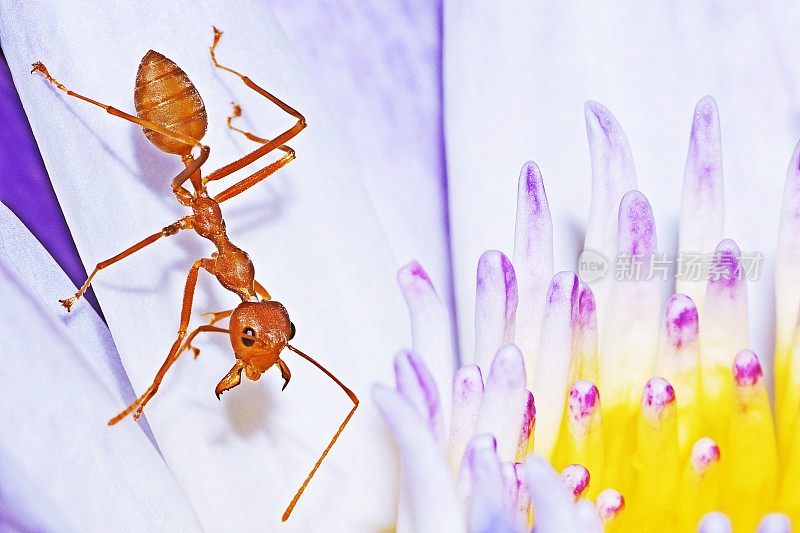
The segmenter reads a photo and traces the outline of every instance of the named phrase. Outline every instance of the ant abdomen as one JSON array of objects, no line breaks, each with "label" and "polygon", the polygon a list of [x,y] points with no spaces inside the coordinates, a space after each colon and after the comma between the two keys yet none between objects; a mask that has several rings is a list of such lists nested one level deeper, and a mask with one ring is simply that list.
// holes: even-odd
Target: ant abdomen
[{"label": "ant abdomen", "polygon": [[[149,50],[142,59],[137,72],[134,99],[136,109],[139,117],[163,126],[172,131],[186,135],[198,141],[204,136],[207,126],[207,115],[203,101],[199,93],[187,75],[176,63],[157,52]],[[190,154],[192,146],[146,128],[142,128],[149,141],[162,151],[183,156]]]}]

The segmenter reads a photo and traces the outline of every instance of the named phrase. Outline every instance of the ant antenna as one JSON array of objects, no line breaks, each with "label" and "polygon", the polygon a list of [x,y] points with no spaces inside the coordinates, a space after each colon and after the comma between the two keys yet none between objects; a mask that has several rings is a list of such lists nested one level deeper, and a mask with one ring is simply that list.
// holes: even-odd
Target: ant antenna
[{"label": "ant antenna", "polygon": [[286,521],[289,517],[299,499],[305,490],[308,484],[348,423],[359,405],[359,401],[355,394],[347,387],[335,376],[323,366],[311,357],[290,345],[286,347],[313,364],[342,388],[354,404],[352,408],[336,432],[310,472],[287,507],[282,517],[282,521]]}]

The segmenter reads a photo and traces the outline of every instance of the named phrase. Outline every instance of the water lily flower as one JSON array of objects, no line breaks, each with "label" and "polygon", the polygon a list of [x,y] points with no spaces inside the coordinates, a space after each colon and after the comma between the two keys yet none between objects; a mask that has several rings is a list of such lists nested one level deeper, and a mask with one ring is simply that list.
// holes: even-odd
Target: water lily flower
[{"label": "water lily flower", "polygon": [[[546,291],[542,282],[552,270],[552,222],[541,172],[534,162],[525,163],[519,178],[513,262],[497,250],[483,253],[477,267],[474,364],[461,366],[450,383],[434,383],[423,361],[451,360],[445,345],[433,346],[428,340],[447,323],[431,282],[418,262],[402,268],[398,277],[413,320],[413,353],[400,354],[395,361],[396,391],[379,385],[373,395],[398,443],[402,460],[399,516],[407,519],[412,530],[430,530],[432,516],[439,528],[475,531],[527,531],[531,520],[535,531],[583,531],[601,529],[631,531],[639,529],[789,531],[789,516],[798,521],[796,425],[785,428],[787,448],[779,448],[764,372],[759,357],[748,348],[747,254],[728,238],[706,251],[702,270],[694,272],[679,264],[674,274],[658,249],[653,212],[645,195],[626,188],[632,175],[609,171],[617,154],[630,152],[617,120],[600,103],[587,103],[587,124],[593,163],[601,169],[593,190],[593,206],[617,202],[619,214],[610,221],[599,218],[599,233],[614,226],[617,242],[589,241],[579,263],[583,280],[574,271],[554,274]],[[707,96],[695,106],[684,183],[684,202],[678,262],[685,262],[721,228],[722,176],[719,166],[720,130],[716,102]],[[779,261],[787,284],[790,266],[780,262],[795,253],[800,142],[788,172],[781,231],[785,251]],[[774,381],[784,387],[775,407],[779,430],[799,415],[792,379],[795,354],[791,348]],[[661,287],[673,278],[693,296],[677,293],[668,298],[659,329]],[[610,310],[599,314],[591,283],[599,281]],[[578,506],[567,494],[579,503],[595,502],[589,523],[582,523]],[[438,391],[452,399],[452,411],[442,410]],[[561,473],[562,482],[549,485],[556,476],[546,459]],[[606,261],[605,268],[588,268],[589,261]],[[796,316],[800,298],[792,304],[784,303]],[[541,500],[543,486],[549,486],[547,499]]]},{"label": "water lily flower", "polygon": [[[300,158],[264,186],[224,206],[233,239],[251,254],[259,276],[298,324],[298,346],[319,357],[360,395],[390,379],[390,354],[408,335],[401,301],[390,285],[398,265],[418,256],[440,295],[424,290],[408,299],[416,354],[397,358],[397,392],[380,388],[355,416],[285,528],[373,531],[408,525],[524,529],[532,506],[538,529],[595,531],[635,511],[620,490],[598,486],[605,464],[608,424],[605,385],[630,393],[619,409],[635,422],[642,384],[631,385],[598,364],[603,352],[636,366],[635,346],[651,346],[658,333],[636,335],[622,322],[615,324],[626,346],[606,337],[608,308],[634,313],[607,279],[590,287],[563,273],[551,287],[554,265],[573,267],[583,229],[574,222],[589,202],[584,167],[569,122],[579,101],[596,94],[622,114],[637,139],[637,162],[647,170],[669,166],[665,155],[683,125],[674,112],[711,87],[748,124],[727,136],[739,172],[768,171],[793,122],[774,127],[774,117],[793,117],[792,73],[779,67],[793,54],[795,33],[769,16],[734,19],[729,8],[661,7],[657,23],[634,24],[636,9],[582,6],[568,17],[544,4],[485,6],[471,2],[386,4],[377,9],[359,2],[239,2],[235,9],[178,1],[167,6],[119,5],[108,11],[62,2],[10,2],[0,7],[0,40],[39,149],[21,143],[24,121],[6,120],[11,83],[3,83],[2,200],[17,216],[0,207],[0,307],[5,401],[0,402],[0,524],[6,529],[58,531],[275,529],[285,504],[350,406],[339,389],[312,368],[290,361],[294,379],[285,393],[275,372],[228,393],[222,404],[211,398],[216,380],[230,367],[230,350],[223,339],[203,339],[199,360],[181,360],[139,422],[107,429],[104,422],[149,384],[175,333],[185,270],[209,250],[190,234],[163,240],[98,277],[95,286],[105,322],[86,304],[65,315],[55,302],[71,293],[95,264],[185,214],[168,195],[166,185],[181,164],[147,144],[140,130],[60,93],[29,73],[32,60],[43,60],[61,82],[128,111],[137,61],[151,47],[179,62],[199,88],[209,112],[210,167],[222,166],[253,146],[223,126],[232,99],[243,106],[242,125],[264,136],[291,120],[209,64],[207,52],[212,24],[226,31],[219,55],[304,112],[311,126],[292,144]],[[616,254],[618,200],[637,183],[627,142],[605,143],[601,106],[590,106],[594,183],[602,186],[592,207],[589,241],[594,249]],[[512,224],[513,210],[497,210],[511,190],[496,181],[526,157],[533,146],[559,178],[553,221],[546,202],[521,205],[514,256],[491,252],[482,259],[482,289],[476,291],[469,275],[479,252]],[[692,390],[692,367],[707,337],[686,328],[685,343],[657,347],[656,363],[675,390],[678,442],[688,447],[700,422],[686,423],[681,391]],[[793,229],[786,221],[778,312],[780,365],[792,369],[797,286],[792,270]],[[727,456],[722,442],[697,439],[678,493],[709,497]],[[720,217],[691,218],[698,210],[721,211],[721,195],[684,200],[689,219],[681,238],[694,228],[703,239],[682,249],[709,249],[721,239]],[[201,278],[194,315],[231,307],[230,294]],[[746,227],[732,226],[750,242],[766,233],[770,201],[747,206]],[[402,448],[415,447],[398,489],[391,438],[378,413],[386,415]],[[773,186],[755,181],[737,185],[734,212],[756,193],[777,196]],[[718,333],[733,322],[741,339],[744,295],[737,285],[735,302],[715,328]],[[644,317],[656,306],[654,283],[628,287]],[[447,386],[460,357],[478,337],[476,363],[456,370],[461,393],[451,396]],[[679,201],[662,180],[647,192],[668,204],[659,217],[675,217]],[[655,45],[629,66],[624,53],[641,33]],[[640,85],[665,65],[682,84]],[[703,332],[705,283],[690,289]],[[773,97],[765,102],[749,83],[754,53],[762,89]],[[532,451],[565,456],[558,474]],[[759,526],[772,532],[786,526],[783,515],[770,515]],[[757,316],[768,316],[764,289],[752,293]],[[781,41],[768,60],[760,52],[764,34]],[[670,46],[665,58],[663,42],[680,43],[698,60],[689,62]],[[760,380],[740,396],[763,406]],[[419,511],[426,500],[443,503],[441,518]],[[437,417],[417,419],[434,402],[432,383],[439,389]],[[672,419],[673,406],[656,402],[654,417]],[[792,403],[792,385],[777,385],[782,404]],[[765,353],[762,328],[751,334],[756,353]],[[749,90],[721,94],[711,79]],[[523,389],[522,410],[502,409],[508,397],[518,402]],[[25,177],[41,156],[48,171]],[[764,431],[763,420],[747,420],[742,426]],[[783,382],[790,384],[798,372],[785,369]],[[658,249],[673,249],[669,234]],[[581,361],[567,369],[564,357]],[[521,381],[519,352],[526,370]]]}]

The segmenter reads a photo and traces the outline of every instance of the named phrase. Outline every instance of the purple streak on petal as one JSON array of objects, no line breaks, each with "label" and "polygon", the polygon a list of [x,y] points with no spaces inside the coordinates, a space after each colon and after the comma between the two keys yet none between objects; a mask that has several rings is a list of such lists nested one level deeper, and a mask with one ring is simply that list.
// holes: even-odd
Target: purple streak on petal
[{"label": "purple streak on petal", "polygon": [[742,267],[740,263],[740,258],[741,254],[739,248],[733,240],[725,239],[719,243],[715,251],[708,275],[708,290],[726,291],[731,297],[735,295],[739,285],[744,282]]},{"label": "purple streak on petal", "polygon": [[576,324],[580,326],[583,329],[596,326],[596,305],[593,292],[588,284],[580,283],[580,291],[578,299],[578,310]]},{"label": "purple streak on petal", "polygon": [[426,423],[435,439],[439,442],[443,442],[443,425],[438,392],[435,382],[422,361],[410,352],[402,352],[395,357],[395,372],[398,392],[414,407]]},{"label": "purple streak on petal", "polygon": [[536,416],[536,410],[534,397],[532,392],[528,390],[525,410],[522,423],[516,457],[519,460],[524,460],[527,453],[528,445],[535,426]]},{"label": "purple streak on petal", "polygon": [[453,389],[451,426],[449,443],[450,449],[449,454],[451,465],[460,465],[468,443],[473,436],[484,392],[484,386],[480,368],[476,365],[467,365],[457,370],[453,382]]},{"label": "purple streak on petal", "polygon": [[432,286],[431,281],[427,273],[419,262],[413,259],[405,268],[412,276],[421,280]]},{"label": "purple streak on petal", "polygon": [[743,387],[756,385],[761,379],[763,374],[759,360],[756,354],[750,350],[743,350],[736,355],[733,366],[733,374],[735,382],[738,387]]},{"label": "purple streak on petal", "polygon": [[500,348],[514,341],[516,311],[518,303],[518,290],[516,278],[511,261],[499,251],[490,250],[483,253],[478,261],[475,318],[475,361],[485,372],[488,368],[492,359]]},{"label": "purple streak on petal", "polygon": [[652,209],[646,197],[640,191],[629,191],[622,199],[619,210],[619,252],[637,256],[657,252],[655,225]]},{"label": "purple streak on petal", "polygon": [[543,180],[540,169],[534,161],[527,161],[523,167],[521,172],[525,179],[524,184],[525,197],[527,198],[528,212],[528,222],[531,227],[536,227],[540,226],[543,214],[549,218],[549,208]]},{"label": "purple streak on petal", "polygon": [[692,299],[685,295],[681,294],[674,294],[669,299],[666,306],[665,317],[665,328],[668,340],[674,347],[678,349],[688,343],[694,342],[697,338],[699,331],[698,312]]},{"label": "purple streak on petal", "polygon": [[477,450],[491,448],[496,454],[497,448],[497,442],[494,436],[488,433],[479,433],[471,438],[466,447],[460,462],[457,478],[457,485],[458,493],[464,498],[468,497],[472,490],[472,486],[474,482],[473,471]]},{"label": "purple streak on petal", "polygon": [[[87,276],[66,223],[20,101],[4,56],[0,56],[0,125],[0,199],[25,225],[53,257],[76,286],[80,286]],[[100,309],[91,289],[85,296],[99,314]],[[65,297],[69,295],[53,295],[57,297]]]},{"label": "purple streak on petal", "polygon": [[689,156],[687,162],[687,173],[691,172],[695,178],[693,185],[698,189],[705,189],[712,190],[721,185],[722,174],[721,169],[720,130],[718,113],[716,103],[712,97],[706,96],[698,102],[695,109],[694,118],[690,138]]}]

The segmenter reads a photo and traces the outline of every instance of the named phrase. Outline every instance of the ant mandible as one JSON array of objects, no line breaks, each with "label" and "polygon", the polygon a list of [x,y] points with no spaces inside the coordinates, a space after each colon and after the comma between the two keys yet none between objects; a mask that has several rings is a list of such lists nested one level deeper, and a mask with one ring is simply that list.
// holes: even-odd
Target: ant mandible
[{"label": "ant mandible", "polygon": [[[289,368],[279,355],[286,347],[314,365],[341,387],[352,401],[353,406],[289,504],[282,518],[286,521],[311,479],[355,412],[359,402],[355,394],[318,362],[288,343],[294,337],[295,329],[284,306],[272,300],[265,288],[255,280],[254,267],[247,253],[234,245],[228,238],[219,204],[247,190],[293,160],[296,153],[285,144],[307,126],[303,115],[253,82],[250,78],[218,62],[214,54],[222,33],[215,26],[210,55],[215,67],[238,77],[246,85],[298,120],[294,125],[273,139],[262,138],[233,126],[232,120],[240,115],[240,108],[235,103],[226,125],[261,146],[245,156],[202,177],[201,168],[209,156],[210,148],[200,142],[207,129],[207,114],[202,98],[184,71],[175,63],[158,52],[149,50],[139,64],[134,94],[137,117],[70,90],[52,77],[41,62],[34,62],[32,72],[40,72],[46,80],[67,94],[102,108],[108,113],[141,126],[148,140],[162,151],[180,156],[185,167],[172,181],[172,192],[180,203],[192,210],[192,214],[184,217],[118,254],[98,264],[74,296],[60,301],[67,310],[83,295],[98,272],[161,239],[189,228],[212,242],[217,249],[211,257],[196,260],[187,275],[178,335],[151,386],[129,406],[107,423],[112,426],[133,412],[134,419],[138,419],[144,407],[157,391],[165,374],[183,351],[191,348],[196,358],[200,351],[190,343],[200,332],[228,333],[236,361],[232,368],[214,389],[218,399],[223,392],[240,384],[242,371],[251,380],[256,380],[272,366],[277,365],[284,380],[283,391],[291,378]],[[238,295],[242,301],[235,309],[210,314],[213,320],[187,334],[194,293],[200,268],[212,273],[222,286]],[[210,197],[205,184],[224,178],[277,149],[285,153],[282,157],[239,181],[215,196]],[[213,326],[216,322],[230,316],[228,329]],[[197,158],[192,153],[194,148],[200,149]],[[183,185],[190,181],[192,192]]]}]

